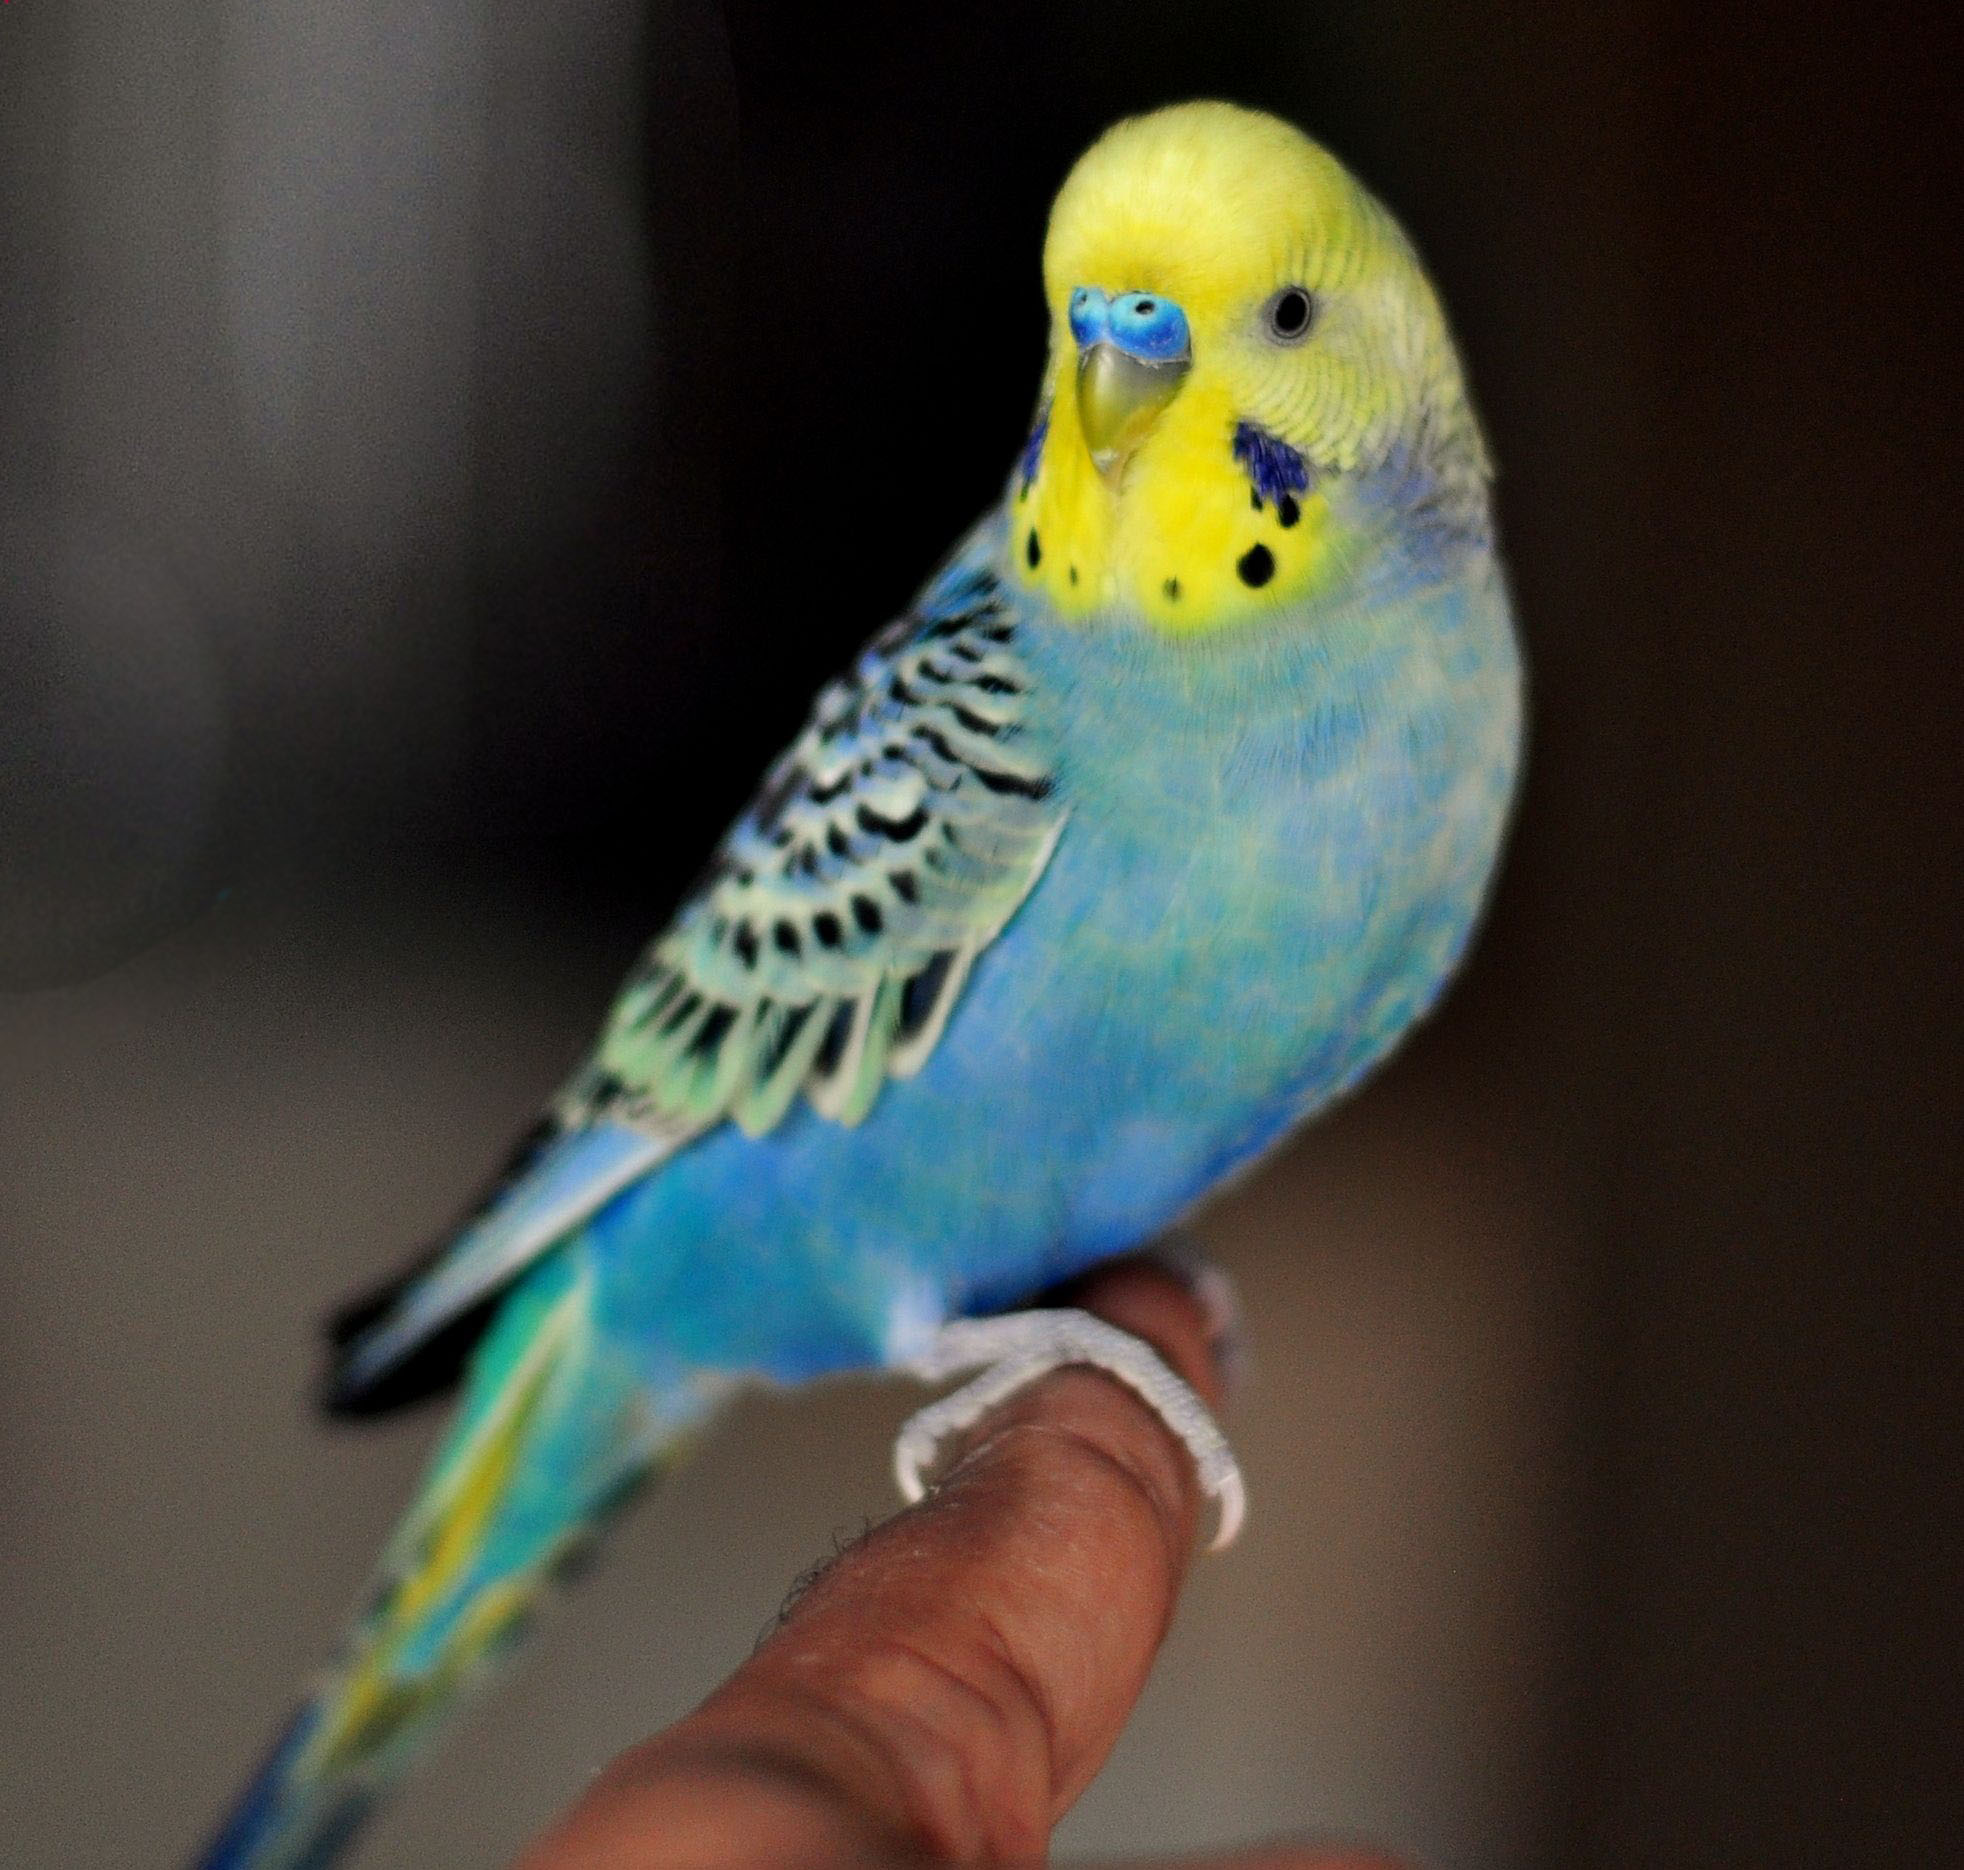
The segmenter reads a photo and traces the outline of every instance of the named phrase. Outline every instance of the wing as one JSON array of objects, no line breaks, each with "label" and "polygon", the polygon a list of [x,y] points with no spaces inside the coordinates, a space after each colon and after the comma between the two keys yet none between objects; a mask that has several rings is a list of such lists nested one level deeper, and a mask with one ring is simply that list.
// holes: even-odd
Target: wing
[{"label": "wing", "polygon": [[355,1414],[375,1394],[393,1394],[405,1361],[462,1319],[601,1203],[716,1123],[731,1118],[753,1137],[774,1128],[802,1092],[820,1115],[849,1126],[866,1116],[887,1080],[917,1072],[933,1051],[976,959],[1035,886],[1062,829],[1048,710],[1016,648],[1022,613],[993,570],[994,528],[985,528],[907,613],[873,639],[848,675],[824,690],[802,735],[775,765],[672,924],[632,971],[595,1048],[510,1179],[434,1263],[360,1310],[329,1388],[334,1407]]},{"label": "wing", "polygon": [[1018,615],[987,568],[956,569],[922,605],[873,639],[849,676],[825,690],[804,733],[771,771],[757,800],[729,833],[695,894],[631,976],[592,1058],[559,1107],[569,1124],[609,1117],[658,1136],[731,1117],[753,1136],[772,1129],[802,1090],[819,1113],[849,1125],[866,1116],[887,1077],[906,1078],[929,1057],[978,953],[999,933],[1040,876],[1063,823],[1041,711],[1016,646]]}]

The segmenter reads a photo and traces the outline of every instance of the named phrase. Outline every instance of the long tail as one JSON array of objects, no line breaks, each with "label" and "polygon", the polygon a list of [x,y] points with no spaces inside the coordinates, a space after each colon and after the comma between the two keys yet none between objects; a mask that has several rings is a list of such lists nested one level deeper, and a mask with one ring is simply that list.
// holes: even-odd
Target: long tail
[{"label": "long tail", "polygon": [[511,1650],[552,1581],[666,1455],[688,1423],[658,1418],[647,1390],[594,1326],[585,1255],[574,1246],[540,1262],[510,1296],[474,1358],[461,1410],[417,1500],[390,1542],[367,1602],[353,1621],[336,1662],[319,1680],[199,1862],[199,1870],[325,1870],[441,1723]]}]

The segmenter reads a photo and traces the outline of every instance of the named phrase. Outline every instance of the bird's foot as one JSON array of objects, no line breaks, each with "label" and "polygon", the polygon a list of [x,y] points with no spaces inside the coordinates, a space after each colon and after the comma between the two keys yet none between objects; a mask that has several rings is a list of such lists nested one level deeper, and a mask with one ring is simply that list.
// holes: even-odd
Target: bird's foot
[{"label": "bird's foot", "polygon": [[1218,1504],[1219,1521],[1210,1549],[1222,1550],[1236,1538],[1245,1516],[1245,1487],[1236,1456],[1201,1397],[1142,1340],[1080,1309],[1046,1309],[946,1322],[925,1352],[903,1366],[924,1381],[937,1381],[975,1369],[983,1374],[911,1416],[903,1425],[894,1445],[894,1474],[903,1497],[911,1504],[926,1492],[923,1478],[941,1446],[1010,1396],[1056,1368],[1082,1364],[1102,1370],[1137,1393],[1193,1456],[1203,1492]]}]

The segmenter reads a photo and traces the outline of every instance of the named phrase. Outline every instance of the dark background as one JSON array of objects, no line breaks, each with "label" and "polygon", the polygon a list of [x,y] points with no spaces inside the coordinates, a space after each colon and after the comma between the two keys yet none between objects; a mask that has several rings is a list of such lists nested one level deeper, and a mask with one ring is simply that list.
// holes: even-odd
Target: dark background
[{"label": "dark background", "polygon": [[[1957,1130],[1959,852],[1957,34],[1941,10],[1435,6],[521,7],[504,0],[155,8],[16,0],[0,14],[0,1336],[0,1552],[9,1571],[0,1809],[31,1863],[172,1861],[327,1633],[414,1472],[427,1428],[350,1440],[307,1424],[308,1317],[438,1220],[574,1055],[608,988],[829,674],[991,496],[1024,428],[1044,344],[1036,267],[1046,202],[1076,152],[1116,114],[1213,93],[1285,113],[1349,159],[1412,229],[1451,305],[1502,469],[1501,514],[1534,673],[1527,797],[1488,935],[1450,1008],[1377,1087],[1222,1212],[1215,1239],[1254,1295],[1278,1520],[1239,1586],[1202,1579],[1168,1702],[1076,1839],[1086,1849],[1279,1824],[1367,1829],[1438,1862],[1586,1865],[1941,1862],[1957,1837]],[[857,1483],[875,1511],[885,1397],[747,1409],[733,1454],[637,1525],[639,1593],[737,1570],[732,1627],[754,1626]],[[494,1861],[599,1752],[673,1709],[603,1663],[638,1603],[649,1665],[697,1693],[736,1657],[718,1627],[675,1662],[664,1609],[620,1585],[520,1716],[464,1741],[533,1761],[560,1707],[614,1699],[473,1842],[430,1815],[372,1862]],[[1224,1663],[1238,1630],[1292,1671],[1282,1702]],[[1369,1534],[1344,1517],[1387,1474],[1405,1479]],[[409,1797],[496,1800],[450,1765]],[[810,1520],[773,1533],[773,1489],[802,1487]]]}]

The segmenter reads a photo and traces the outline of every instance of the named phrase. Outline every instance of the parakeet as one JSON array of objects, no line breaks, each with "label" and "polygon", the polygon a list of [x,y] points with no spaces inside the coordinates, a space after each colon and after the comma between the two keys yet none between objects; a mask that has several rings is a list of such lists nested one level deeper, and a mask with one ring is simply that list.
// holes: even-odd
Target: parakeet
[{"label": "parakeet", "polygon": [[676,917],[627,980],[595,1046],[484,1204],[437,1256],[347,1322],[332,1401],[357,1412],[425,1391],[469,1349],[460,1408],[341,1648],[204,1859],[205,1870],[320,1870],[454,1704],[511,1645],[548,1583],[736,1387],[859,1368],[996,1369],[903,1438],[900,1466],[912,1483],[939,1433],[1046,1362],[1103,1361],[1148,1393],[1199,1454],[1207,1486],[1238,1514],[1238,1477],[1198,1403],[1137,1343],[1090,1320],[1012,1309],[1103,1258],[1137,1248],[1370,1070],[1434,1002],[1465,949],[1493,875],[1519,767],[1523,680],[1490,510],[1490,463],[1438,297],[1392,216],[1320,145],[1266,114],[1197,102],[1121,121],[1076,162],[1054,203],[1042,257],[1052,342],[1032,425],[998,503],[816,706]]}]

